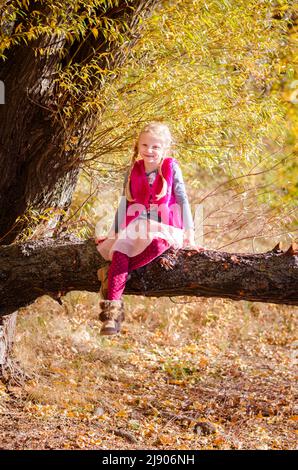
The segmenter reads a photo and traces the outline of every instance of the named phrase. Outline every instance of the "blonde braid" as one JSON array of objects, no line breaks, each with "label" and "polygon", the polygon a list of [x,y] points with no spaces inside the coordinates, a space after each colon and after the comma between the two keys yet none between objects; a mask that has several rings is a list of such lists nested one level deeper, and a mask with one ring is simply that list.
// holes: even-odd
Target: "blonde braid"
[{"label": "blonde braid", "polygon": [[158,167],[158,174],[161,176],[162,180],[162,188],[159,194],[157,195],[156,196],[157,201],[158,200],[165,196],[167,192],[168,185],[167,182],[162,173],[162,164],[164,159],[162,159],[159,164]]}]

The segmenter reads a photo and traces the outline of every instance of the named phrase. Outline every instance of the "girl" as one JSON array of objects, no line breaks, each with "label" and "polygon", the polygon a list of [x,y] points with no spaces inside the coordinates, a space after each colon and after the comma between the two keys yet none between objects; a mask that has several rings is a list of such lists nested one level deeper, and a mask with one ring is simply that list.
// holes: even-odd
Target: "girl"
[{"label": "girl", "polygon": [[101,283],[101,293],[104,299],[100,302],[101,312],[99,317],[103,324],[101,331],[101,335],[110,335],[119,333],[121,322],[124,318],[124,311],[122,297],[128,275],[131,271],[147,264],[160,255],[170,247],[178,249],[184,247],[191,247],[199,251],[203,248],[195,246],[194,235],[194,225],[184,185],[182,174],[177,161],[169,156],[172,139],[169,128],[165,124],[158,122],[151,122],[142,129],[137,140],[129,169],[124,180],[123,193],[113,224],[107,237],[100,238],[98,232],[100,228],[100,222],[96,227],[96,240],[98,252],[107,260],[112,261],[107,271],[106,266],[98,271],[98,276]]}]

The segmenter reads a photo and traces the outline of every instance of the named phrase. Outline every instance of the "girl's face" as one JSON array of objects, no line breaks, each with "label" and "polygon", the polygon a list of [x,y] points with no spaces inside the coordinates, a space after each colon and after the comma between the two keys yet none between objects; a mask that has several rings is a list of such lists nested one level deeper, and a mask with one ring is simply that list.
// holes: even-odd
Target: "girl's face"
[{"label": "girl's face", "polygon": [[145,165],[150,166],[156,166],[160,163],[161,159],[165,157],[167,149],[165,143],[162,139],[155,136],[149,133],[142,133],[139,138],[138,147],[138,151],[140,156],[144,159]]}]

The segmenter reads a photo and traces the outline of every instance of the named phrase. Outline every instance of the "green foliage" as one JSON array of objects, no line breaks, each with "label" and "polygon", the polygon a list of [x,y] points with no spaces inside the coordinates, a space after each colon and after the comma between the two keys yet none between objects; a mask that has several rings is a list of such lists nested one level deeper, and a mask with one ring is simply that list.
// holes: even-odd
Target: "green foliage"
[{"label": "green foliage", "polygon": [[[110,173],[111,182],[118,178],[131,156],[134,139],[145,122],[158,119],[169,122],[176,138],[175,155],[182,164],[185,177],[193,188],[202,189],[206,184],[206,178],[201,178],[204,173],[217,177],[221,175],[232,180],[228,187],[246,198],[247,188],[251,211],[256,203],[262,212],[265,203],[270,213],[270,206],[275,209],[274,225],[285,225],[289,231],[296,227],[295,207],[297,198],[297,169],[295,144],[297,132],[297,104],[290,103],[283,90],[285,81],[289,87],[296,76],[297,27],[295,23],[297,7],[294,2],[287,1],[275,2],[267,1],[207,2],[190,0],[173,2],[164,1],[162,6],[147,22],[143,30],[143,35],[133,53],[132,59],[122,71],[118,79],[104,89],[109,105],[101,115],[101,121],[87,165],[104,176],[111,169],[117,170]],[[270,186],[265,192],[261,189],[265,184]]]},{"label": "green foliage", "polygon": [[[174,155],[181,161],[185,176],[196,190],[206,185],[202,172],[233,178],[241,178],[234,187],[244,190],[247,174],[263,173],[265,182],[277,185],[266,201],[276,207],[288,202],[292,204],[297,197],[297,165],[295,161],[297,126],[297,104],[289,101],[288,95],[292,93],[291,85],[297,78],[297,59],[295,53],[297,45],[297,3],[290,0],[239,0],[235,1],[201,0],[162,0],[152,17],[138,17],[139,29],[133,50],[129,41],[132,24],[125,15],[118,18],[117,14],[123,7],[136,8],[136,1],[68,0],[64,2],[15,0],[3,3],[0,19],[1,30],[0,53],[3,61],[13,47],[27,45],[28,50],[33,50],[37,60],[49,60],[58,56],[53,110],[69,129],[75,124],[74,116],[85,115],[98,116],[98,126],[95,134],[89,141],[88,155],[84,159],[84,167],[94,189],[78,192],[69,218],[92,225],[91,213],[99,181],[120,182],[131,155],[133,142],[143,124],[151,120],[163,120],[169,122],[176,140]],[[80,139],[72,135],[67,144],[65,151],[80,148]]]},{"label": "green foliage", "polygon": [[134,0],[68,0],[61,2],[26,0],[14,0],[5,2],[0,14],[0,59],[6,60],[14,47],[27,47],[28,54],[32,50],[37,60],[56,63],[56,69],[51,71],[52,76],[57,75],[53,109],[65,122],[65,126],[71,126],[71,121],[75,112],[84,115],[95,112],[103,106],[99,91],[108,79],[115,76],[117,69],[117,62],[125,50],[131,29],[129,22],[128,12],[134,12],[136,8]]},{"label": "green foliage", "polygon": [[[289,54],[289,46],[286,36],[286,20],[274,19],[277,10],[283,12],[290,9],[290,2],[282,2],[276,7],[269,1],[209,2],[191,0],[173,2],[165,1],[160,9],[147,22],[143,31],[143,35],[134,51],[130,62],[121,72],[121,76],[105,87],[105,95],[110,103],[102,115],[97,139],[91,152],[103,148],[100,160],[100,168],[102,168],[102,159],[120,166],[129,159],[133,140],[144,123],[153,119],[169,120],[177,140],[176,148],[180,159],[190,168],[191,163],[208,169],[222,168],[224,172],[232,176],[243,174],[253,165],[259,163],[263,156],[265,147],[264,138],[273,138],[278,145],[282,145],[286,137],[285,120],[286,106],[280,99],[278,85],[282,71],[280,67],[281,59]],[[200,183],[194,177],[193,184]]]}]

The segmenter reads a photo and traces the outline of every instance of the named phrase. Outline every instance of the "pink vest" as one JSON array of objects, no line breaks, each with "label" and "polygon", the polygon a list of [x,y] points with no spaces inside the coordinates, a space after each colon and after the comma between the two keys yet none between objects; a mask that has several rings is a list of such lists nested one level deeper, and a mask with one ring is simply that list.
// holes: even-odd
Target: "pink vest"
[{"label": "pink vest", "polygon": [[131,202],[127,201],[126,214],[124,221],[121,225],[122,230],[131,222],[139,216],[142,211],[152,208],[157,209],[161,222],[173,226],[180,228],[184,228],[182,219],[181,208],[177,202],[175,196],[173,189],[173,171],[172,164],[175,159],[168,157],[163,160],[162,167],[162,173],[167,182],[167,192],[165,196],[157,200],[156,197],[160,192],[162,188],[162,178],[158,173],[151,188],[150,186],[145,171],[144,159],[137,160],[134,165],[131,174],[130,187],[131,195],[136,200]]}]

